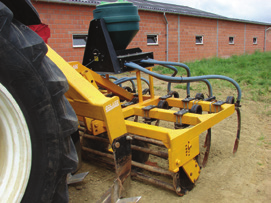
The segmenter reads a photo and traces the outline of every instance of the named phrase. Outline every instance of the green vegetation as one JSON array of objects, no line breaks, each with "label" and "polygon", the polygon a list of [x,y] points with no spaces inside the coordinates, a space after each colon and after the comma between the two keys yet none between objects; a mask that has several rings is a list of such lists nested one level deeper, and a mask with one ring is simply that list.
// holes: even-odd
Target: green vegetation
[{"label": "green vegetation", "polygon": [[[235,55],[227,59],[219,58],[204,59],[200,61],[190,62],[185,64],[189,66],[192,76],[203,75],[224,75],[232,78],[238,82],[243,92],[246,92],[245,97],[243,93],[243,99],[247,99],[255,101],[260,101],[270,103],[271,101],[271,52],[265,52],[265,53],[256,51],[254,54],[249,55],[247,54],[239,56]],[[225,81],[211,80],[214,89],[227,87],[234,88],[233,85]],[[159,66],[154,69],[163,74],[171,74],[174,72],[169,69]],[[182,68],[177,67],[179,71],[177,76],[186,76],[186,71]],[[187,85],[181,84],[173,86],[180,89],[185,89]],[[193,88],[197,90],[197,87]]]},{"label": "green vegetation", "polygon": [[260,162],[258,162],[256,163],[260,166],[262,166],[264,165]]},{"label": "green vegetation", "polygon": [[[175,88],[180,89],[186,90],[187,89],[186,84],[178,84],[174,86]],[[192,87],[190,87],[190,90],[194,90],[194,88]]]},{"label": "green vegetation", "polygon": [[268,138],[262,134],[261,135],[259,138],[256,139],[259,141],[258,145],[263,145],[268,146],[266,145],[271,145],[271,141],[265,138]]},{"label": "green vegetation", "polygon": [[157,90],[162,90],[162,87],[160,86],[154,86],[154,89]]},{"label": "green vegetation", "polygon": [[260,141],[264,141],[265,137],[266,136],[262,135],[257,139]]}]

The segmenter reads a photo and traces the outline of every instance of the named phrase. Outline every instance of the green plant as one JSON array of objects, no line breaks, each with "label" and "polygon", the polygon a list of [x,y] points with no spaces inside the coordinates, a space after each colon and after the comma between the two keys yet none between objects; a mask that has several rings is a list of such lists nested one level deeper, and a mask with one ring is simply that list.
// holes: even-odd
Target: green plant
[{"label": "green plant", "polygon": [[[248,92],[248,93],[245,99],[251,99],[255,101],[266,102],[271,102],[271,60],[271,52],[262,52],[256,51],[252,54],[246,54],[238,56],[236,55],[226,59],[216,57],[209,59],[204,59],[199,61],[189,62],[185,64],[190,68],[191,76],[204,75],[224,75],[229,77],[233,79],[238,82],[242,90]],[[235,88],[232,84],[226,81],[216,80],[210,80],[211,83],[214,89],[217,88]],[[157,66],[154,70],[160,73],[165,74],[171,74],[174,72],[167,68],[161,66]],[[186,76],[186,72],[183,68],[177,67],[178,71],[177,77]],[[179,85],[179,84],[174,87],[181,89],[185,89],[185,85]],[[197,89],[196,85],[193,89]]]}]

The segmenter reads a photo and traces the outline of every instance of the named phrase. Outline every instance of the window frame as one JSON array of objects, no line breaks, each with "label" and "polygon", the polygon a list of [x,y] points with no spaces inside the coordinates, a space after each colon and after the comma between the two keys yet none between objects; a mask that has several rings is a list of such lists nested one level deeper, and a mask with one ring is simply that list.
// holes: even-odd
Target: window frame
[{"label": "window frame", "polygon": [[[202,35],[196,35],[195,38],[195,44],[200,45],[204,44],[204,36]],[[202,39],[200,41],[202,42],[197,42],[197,38],[199,37]]]},{"label": "window frame", "polygon": [[[147,34],[147,45],[159,45],[159,40],[158,42],[159,37],[158,39],[158,34]],[[156,40],[153,40],[157,42],[155,43],[150,43],[148,42],[148,38],[149,36],[153,36],[156,37]]]},{"label": "window frame", "polygon": [[[253,37],[253,45],[257,45],[258,43],[258,37]],[[256,39],[256,42],[254,42],[254,39]]]},{"label": "window frame", "polygon": [[[80,34],[72,34],[72,44],[73,48],[82,48],[86,47],[87,40],[88,36],[88,34],[82,33]],[[83,45],[76,45],[75,42],[75,38],[74,37],[76,36],[81,36],[86,38],[85,41],[86,43]]]},{"label": "window frame", "polygon": [[[233,36],[229,36],[229,45],[234,45],[236,43],[234,41],[235,37]],[[232,38],[232,43],[230,39]]]}]

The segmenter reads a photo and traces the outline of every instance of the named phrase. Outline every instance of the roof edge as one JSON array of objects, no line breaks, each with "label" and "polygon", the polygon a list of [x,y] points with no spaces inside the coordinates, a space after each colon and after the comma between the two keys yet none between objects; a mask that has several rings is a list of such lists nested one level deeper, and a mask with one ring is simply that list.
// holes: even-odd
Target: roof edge
[{"label": "roof edge", "polygon": [[[167,13],[171,14],[187,16],[205,18],[219,20],[231,21],[236,22],[252,24],[263,25],[267,26],[271,26],[271,23],[267,23],[263,22],[248,20],[232,18],[227,18],[229,17],[222,16],[215,14],[218,17],[203,16],[201,15],[185,14],[177,12],[164,11],[156,9],[148,9],[143,7],[137,6],[139,10],[155,12],[163,13]],[[74,4],[88,6],[95,6],[99,5],[101,1],[89,0],[33,0],[31,1],[38,2],[57,3],[70,4]],[[173,5],[175,4],[170,4]]]}]

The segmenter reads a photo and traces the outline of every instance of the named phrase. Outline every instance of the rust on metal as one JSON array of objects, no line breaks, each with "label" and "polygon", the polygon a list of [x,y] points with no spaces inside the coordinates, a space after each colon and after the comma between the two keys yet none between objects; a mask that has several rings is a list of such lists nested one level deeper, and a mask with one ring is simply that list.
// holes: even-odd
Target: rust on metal
[{"label": "rust on metal", "polygon": [[172,177],[174,174],[174,173],[164,169],[163,168],[155,167],[144,164],[138,162],[132,161],[132,166],[134,166],[140,168],[156,173],[163,175],[170,176]]},{"label": "rust on metal", "polygon": [[113,152],[114,156],[115,168],[117,178],[114,185],[113,189],[115,190],[115,194],[118,198],[126,196],[128,194],[126,194],[130,186],[131,165],[132,160],[131,149],[131,140],[126,138],[128,134],[124,135],[114,139],[112,145]]},{"label": "rust on metal", "polygon": [[175,189],[173,185],[160,180],[146,175],[146,174],[141,173],[137,172],[132,172],[132,177],[135,177],[140,180],[145,181],[152,184],[162,187],[175,192]]},{"label": "rust on metal", "polygon": [[150,138],[140,136],[136,135],[132,135],[133,138],[138,140],[146,142],[151,144],[165,147],[163,142],[161,141]]},{"label": "rust on metal", "polygon": [[235,142],[233,150],[233,154],[235,154],[237,151],[239,143],[240,138],[241,124],[241,113],[239,107],[236,107],[237,117],[237,123],[238,121],[237,126],[237,133]]},{"label": "rust on metal", "polygon": [[86,128],[81,126],[79,126],[78,129],[79,131],[86,132]]},{"label": "rust on metal", "polygon": [[131,147],[133,151],[134,150],[141,151],[146,153],[154,155],[160,157],[164,159],[168,159],[168,153],[166,152],[156,150],[148,148],[142,147],[136,145],[132,145]]},{"label": "rust on metal", "polygon": [[98,151],[98,150],[91,149],[86,147],[82,146],[82,150],[85,151],[92,153],[97,155],[106,157],[110,159],[114,159],[114,156],[111,154],[106,153]]},{"label": "rust on metal", "polygon": [[100,137],[91,135],[89,134],[84,133],[82,136],[82,137],[94,140],[100,141],[106,143],[110,144],[109,143],[109,140],[105,138]]},{"label": "rust on metal", "polygon": [[202,164],[203,169],[207,164],[209,155],[211,144],[211,129],[210,127],[207,131],[206,137],[205,141],[204,146],[206,149],[203,160],[201,166]]}]

